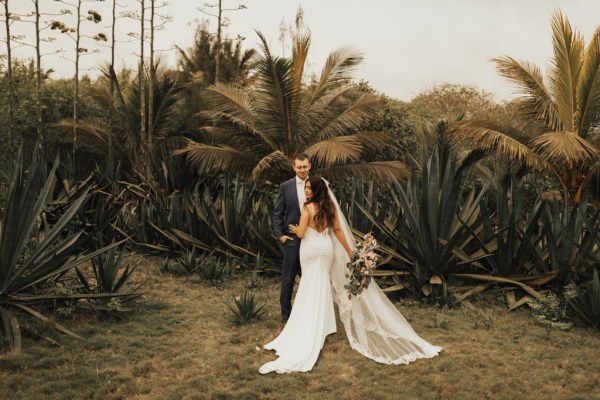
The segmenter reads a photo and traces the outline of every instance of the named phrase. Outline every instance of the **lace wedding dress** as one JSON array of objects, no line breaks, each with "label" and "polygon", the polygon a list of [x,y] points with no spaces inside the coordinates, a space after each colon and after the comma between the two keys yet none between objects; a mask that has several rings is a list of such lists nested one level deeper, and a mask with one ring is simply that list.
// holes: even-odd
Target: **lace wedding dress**
[{"label": "lace wedding dress", "polygon": [[[284,329],[276,339],[263,347],[269,350],[275,350],[279,358],[262,366],[258,372],[265,374],[273,371],[283,373],[296,371],[303,372],[311,370],[314,365],[323,346],[326,336],[336,331],[333,301],[338,305],[339,315],[344,327],[351,347],[363,355],[380,363],[389,364],[406,364],[417,359],[435,357],[443,348],[432,345],[417,335],[408,322],[372,279],[368,289],[363,291],[360,296],[353,296],[349,299],[348,292],[345,288],[348,255],[333,233],[329,233],[329,229],[321,233],[309,227],[300,245],[300,259],[302,275],[290,317]],[[329,194],[336,207],[338,218],[347,241],[353,248],[355,243],[347,222],[333,194],[329,188]]]}]

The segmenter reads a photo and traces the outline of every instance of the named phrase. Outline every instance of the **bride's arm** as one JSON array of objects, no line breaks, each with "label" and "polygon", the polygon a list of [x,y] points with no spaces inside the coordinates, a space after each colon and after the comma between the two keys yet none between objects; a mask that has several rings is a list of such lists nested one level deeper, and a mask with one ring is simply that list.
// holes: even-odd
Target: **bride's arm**
[{"label": "bride's arm", "polygon": [[302,208],[299,225],[292,225],[290,224],[289,228],[291,232],[295,233],[299,238],[303,238],[304,236],[309,223],[309,212],[307,207],[306,205]]},{"label": "bride's arm", "polygon": [[333,230],[335,235],[338,240],[342,245],[346,251],[350,259],[352,259],[352,250],[349,245],[347,241],[343,231],[341,228],[338,218],[337,213],[334,217]]}]

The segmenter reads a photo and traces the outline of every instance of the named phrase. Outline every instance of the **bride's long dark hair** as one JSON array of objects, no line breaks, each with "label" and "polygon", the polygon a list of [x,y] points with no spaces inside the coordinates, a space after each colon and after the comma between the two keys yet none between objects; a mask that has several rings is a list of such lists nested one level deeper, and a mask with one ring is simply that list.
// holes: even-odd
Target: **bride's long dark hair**
[{"label": "bride's long dark hair", "polygon": [[312,176],[307,180],[310,184],[312,192],[312,197],[306,201],[305,205],[311,203],[315,203],[318,207],[317,213],[314,217],[315,225],[320,229],[332,226],[335,218],[335,207],[329,196],[328,188],[323,179],[317,176]]}]

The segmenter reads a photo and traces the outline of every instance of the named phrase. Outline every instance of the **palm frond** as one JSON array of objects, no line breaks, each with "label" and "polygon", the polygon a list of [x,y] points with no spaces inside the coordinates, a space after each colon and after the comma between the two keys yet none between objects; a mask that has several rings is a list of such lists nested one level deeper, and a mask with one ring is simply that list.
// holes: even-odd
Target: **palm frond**
[{"label": "palm frond", "polygon": [[393,146],[398,145],[395,139],[385,132],[383,131],[359,131],[355,135],[365,148],[380,148],[386,146]]},{"label": "palm frond", "polygon": [[306,62],[311,42],[311,36],[309,30],[295,36],[293,41],[292,56],[292,91],[295,93],[299,93],[302,88],[302,81]]},{"label": "palm frond", "polygon": [[329,92],[333,88],[348,82],[355,67],[363,61],[363,56],[351,47],[343,47],[329,54],[321,73],[319,80],[312,93],[309,102],[311,104]]},{"label": "palm frond", "polygon": [[183,148],[174,152],[174,155],[185,154],[190,161],[198,168],[201,173],[218,173],[226,171],[234,171],[243,176],[249,176],[256,161],[251,152],[246,152],[227,146],[215,146],[189,141],[187,145]]},{"label": "palm frond", "polygon": [[290,170],[290,162],[288,158],[284,153],[279,150],[277,150],[263,157],[256,165],[252,171],[250,177],[252,181],[257,182],[263,178],[265,178],[265,175],[272,170]]},{"label": "palm frond", "polygon": [[382,103],[380,98],[370,93],[363,93],[357,100],[347,107],[339,114],[322,127],[313,140],[322,140],[334,137],[344,133],[347,134],[361,129],[376,116],[377,112],[381,109]]},{"label": "palm frond", "polygon": [[292,127],[292,118],[290,104],[292,100],[298,93],[298,88],[294,87],[293,74],[293,65],[292,60],[278,57],[273,57],[269,49],[266,39],[258,30],[257,33],[262,43],[262,52],[257,53],[254,61],[257,74],[257,81],[255,87],[255,92],[257,115],[265,125],[279,132],[271,132],[274,134],[285,132],[286,149],[290,149],[294,141]]},{"label": "palm frond", "polygon": [[222,119],[236,126],[239,130],[248,132],[258,137],[268,145],[272,149],[278,148],[269,134],[263,131],[261,120],[255,112],[255,108],[251,98],[246,92],[234,85],[219,83],[208,88],[203,92],[205,97],[211,104],[211,109],[199,113],[200,115],[214,119]]},{"label": "palm frond", "polygon": [[550,80],[550,90],[553,95],[557,111],[562,124],[562,130],[569,131],[574,131],[576,123],[574,119],[577,109],[576,91],[583,58],[584,45],[582,36],[577,32],[573,30],[567,18],[558,10],[552,17],[551,22],[553,34],[553,46],[554,56],[552,60],[552,67],[549,74]]},{"label": "palm frond", "polygon": [[600,117],[600,26],[596,30],[586,49],[581,73],[577,89],[578,111],[576,119],[579,135],[588,140],[593,133],[593,128],[597,127]]},{"label": "palm frond", "polygon": [[518,90],[523,96],[520,100],[522,108],[526,116],[536,119],[543,124],[550,130],[561,130],[562,126],[557,108],[553,101],[551,96],[544,84],[542,73],[538,67],[526,61],[520,62],[508,56],[501,57],[492,59],[496,64],[499,73],[517,86]]},{"label": "palm frond", "polygon": [[595,163],[598,158],[598,150],[591,144],[573,132],[564,131],[562,132],[551,132],[541,135],[532,141],[531,148],[534,151],[549,163],[554,165],[577,164],[581,163],[588,164]]},{"label": "palm frond", "polygon": [[538,165],[527,145],[530,138],[509,126],[491,121],[458,121],[449,124],[446,133],[454,140],[472,147],[478,147],[491,152],[500,157],[508,157],[509,159],[524,163],[532,167]]},{"label": "palm frond", "polygon": [[340,136],[325,140],[320,141],[305,149],[305,153],[312,159],[315,164],[327,168],[335,164],[354,162],[358,161],[363,147],[362,143],[356,135],[351,135],[349,136]]},{"label": "palm frond", "polygon": [[153,134],[163,139],[173,133],[172,129],[174,125],[172,120],[174,115],[172,111],[176,105],[183,87],[174,76],[161,68],[157,70],[157,79],[155,80],[153,102],[153,121],[151,121]]},{"label": "palm frond", "polygon": [[[78,123],[77,128],[78,134],[82,134],[81,139],[86,139],[93,138],[103,142],[101,143],[107,146],[109,133],[106,125],[103,120],[97,119],[90,119]],[[74,125],[72,120],[60,120],[57,125],[59,128],[65,132],[72,132]]]},{"label": "palm frond", "polygon": [[401,161],[381,161],[379,162],[361,163],[341,165],[336,165],[323,169],[321,174],[331,180],[340,180],[355,177],[360,177],[366,182],[373,180],[383,183],[389,183],[395,180],[404,180],[411,174],[408,169]]}]

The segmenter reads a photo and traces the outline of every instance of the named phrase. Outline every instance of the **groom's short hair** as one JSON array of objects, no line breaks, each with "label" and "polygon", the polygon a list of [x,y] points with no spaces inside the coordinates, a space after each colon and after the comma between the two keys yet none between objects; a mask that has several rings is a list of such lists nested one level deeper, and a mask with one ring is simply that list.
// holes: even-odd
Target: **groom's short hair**
[{"label": "groom's short hair", "polygon": [[310,162],[310,160],[307,154],[300,152],[302,153],[298,153],[294,158],[294,160],[302,161],[307,160]]}]

